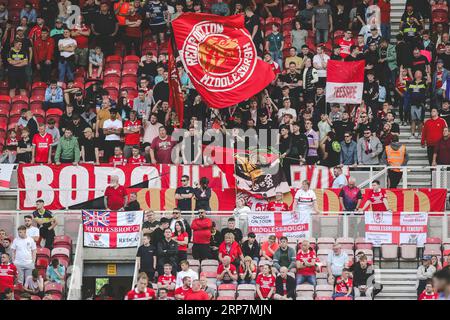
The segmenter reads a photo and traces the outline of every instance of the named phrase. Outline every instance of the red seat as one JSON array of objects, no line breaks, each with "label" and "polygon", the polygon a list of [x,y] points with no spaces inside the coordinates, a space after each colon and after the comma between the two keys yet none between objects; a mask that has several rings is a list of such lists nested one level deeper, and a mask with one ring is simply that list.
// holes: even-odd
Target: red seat
[{"label": "red seat", "polygon": [[8,118],[2,117],[0,117],[0,130],[6,131],[8,122]]},{"label": "red seat", "polygon": [[6,95],[0,95],[0,102],[4,102],[9,104],[11,103],[11,99],[10,96]]},{"label": "red seat", "polygon": [[107,57],[105,61],[106,61],[106,63],[114,62],[118,62],[121,63],[122,61],[122,57],[118,55],[111,55]]},{"label": "red seat", "polygon": [[35,295],[30,295],[30,299],[33,300],[37,300],[35,301],[39,300],[40,302],[41,298],[39,296]]},{"label": "red seat", "polygon": [[129,62],[133,62],[138,63],[140,62],[140,57],[139,57],[135,55],[128,55],[124,57],[123,62],[125,64]]},{"label": "red seat", "polygon": [[115,72],[113,73],[109,73],[107,74],[105,73],[103,80],[104,83],[115,83],[119,84],[120,82],[120,74]]},{"label": "red seat", "polygon": [[72,249],[72,238],[69,236],[65,235],[61,235],[59,236],[55,236],[54,241],[54,248],[56,248],[60,247],[69,249],[70,252]]},{"label": "red seat", "polygon": [[49,109],[48,109],[46,114],[48,118],[48,116],[50,116],[55,115],[60,117],[61,115],[62,117],[63,111],[61,109],[55,108],[51,108]]},{"label": "red seat", "polygon": [[122,89],[137,89],[137,85],[136,82],[122,82],[121,86],[119,87]]},{"label": "red seat", "polygon": [[123,75],[121,79],[122,83],[137,83],[138,78],[137,77],[136,73],[132,74],[129,74]]},{"label": "red seat", "polygon": [[37,269],[44,269],[46,270],[48,266],[49,262],[48,264],[48,259],[44,258],[37,258],[36,260],[36,264],[35,264]]},{"label": "red seat", "polygon": [[46,258],[50,259],[51,252],[50,251],[48,248],[38,248],[36,253],[36,257],[39,258]]},{"label": "red seat", "polygon": [[9,111],[10,113],[10,108],[9,104],[1,104],[0,102],[0,117],[8,117]]},{"label": "red seat", "polygon": [[63,291],[63,287],[61,284],[53,282],[50,282],[46,284],[44,290],[45,293],[56,294],[61,294],[62,296]]},{"label": "red seat", "polygon": [[353,300],[352,297],[342,296],[344,297],[336,297],[335,300]]},{"label": "red seat", "polygon": [[122,76],[123,77],[125,75],[135,75],[136,77],[138,69],[138,65],[127,65],[123,67]]},{"label": "red seat", "polygon": [[16,104],[28,104],[29,102],[29,100],[27,96],[18,95],[13,97],[12,96],[11,102],[13,105]]}]

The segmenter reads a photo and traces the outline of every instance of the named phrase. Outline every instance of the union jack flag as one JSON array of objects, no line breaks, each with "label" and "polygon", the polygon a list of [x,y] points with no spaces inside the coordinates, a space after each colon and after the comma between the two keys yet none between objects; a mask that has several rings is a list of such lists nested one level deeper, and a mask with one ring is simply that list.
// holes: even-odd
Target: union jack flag
[{"label": "union jack flag", "polygon": [[83,220],[83,224],[87,226],[92,226],[94,227],[103,226],[105,227],[110,225],[110,212],[108,211],[87,211],[83,210],[82,212]]}]

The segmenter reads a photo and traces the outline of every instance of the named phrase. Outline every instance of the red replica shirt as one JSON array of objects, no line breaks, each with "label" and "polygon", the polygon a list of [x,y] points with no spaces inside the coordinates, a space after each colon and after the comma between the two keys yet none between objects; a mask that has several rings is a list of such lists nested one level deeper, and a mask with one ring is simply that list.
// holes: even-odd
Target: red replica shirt
[{"label": "red replica shirt", "polygon": [[[237,271],[235,266],[236,265],[230,264],[229,268],[232,274],[235,275],[237,274]],[[222,263],[218,266],[217,273],[219,276],[225,269]],[[227,281],[231,281],[231,278],[227,272],[224,276],[223,280]]]},{"label": "red replica shirt", "polygon": [[435,119],[430,118],[426,121],[423,126],[422,133],[421,144],[424,145],[430,146],[434,146],[440,141],[443,136],[443,129],[448,126],[447,125],[446,121],[439,117]]},{"label": "red replica shirt", "polygon": [[146,291],[142,292],[139,292],[137,288],[136,289],[129,291],[125,297],[125,300],[155,300],[156,298],[155,292],[153,289],[147,288]]},{"label": "red replica shirt", "polygon": [[[79,48],[83,49],[88,48],[89,37],[83,35],[79,35],[72,38],[77,41],[77,48]],[[80,25],[82,26],[76,26],[70,31],[74,31],[83,32],[89,31],[89,28],[84,24]]]},{"label": "red replica shirt", "polygon": [[275,278],[273,275],[265,276],[261,273],[257,276],[256,280],[256,284],[259,285],[261,294],[263,298],[267,298],[269,293],[271,290],[275,285]]},{"label": "red replica shirt", "polygon": [[42,137],[39,133],[34,135],[32,142],[33,146],[35,146],[35,163],[47,163],[48,161],[50,149],[53,142],[53,138],[51,134],[47,133],[45,133]]},{"label": "red replica shirt", "polygon": [[352,287],[353,287],[353,283],[351,278],[348,278],[348,279],[344,281],[341,277],[337,277],[336,282],[340,281],[338,280],[342,280],[341,282],[336,284],[335,288],[335,292],[338,293],[342,293],[347,294]]},{"label": "red replica shirt", "polygon": [[376,192],[372,190],[368,190],[368,200],[371,201],[372,209],[372,211],[387,211],[387,209],[383,201],[386,197],[386,195],[385,191],[380,189],[380,191]]},{"label": "red replica shirt", "polygon": [[400,81],[398,78],[396,81],[396,88],[402,93],[404,93],[406,90],[406,86],[405,82],[408,82],[413,80],[408,76],[402,78],[404,82],[400,82]]},{"label": "red replica shirt", "polygon": [[104,196],[107,197],[107,204],[109,209],[112,210],[117,210],[123,207],[124,205],[124,197],[127,196],[126,189],[122,186],[120,185],[116,188],[112,188],[114,187],[109,186],[106,188]]},{"label": "red replica shirt", "polygon": [[351,47],[354,43],[353,39],[347,40],[346,40],[343,38],[342,38],[337,41],[337,43],[341,49],[340,56],[345,59],[351,53],[350,50]]},{"label": "red replica shirt", "polygon": [[186,295],[187,295],[192,292],[192,289],[191,288],[185,289],[182,287],[180,287],[175,290],[175,295],[181,295],[183,297],[183,301],[185,299]]},{"label": "red replica shirt", "polygon": [[[309,263],[319,262],[319,260],[316,256],[315,251],[310,249],[305,253],[301,250],[297,253],[296,260],[299,261],[305,261]],[[297,274],[300,274],[305,276],[316,275],[315,266],[311,266],[313,267],[308,267],[302,268],[297,270]]]},{"label": "red replica shirt", "polygon": [[[140,132],[136,132],[138,133],[126,133],[124,139],[125,145],[131,145],[131,146],[140,144]],[[135,129],[142,127],[142,123],[141,120],[136,119],[138,120],[133,121],[129,120],[125,121],[123,128],[124,130],[126,129],[130,130]]]},{"label": "red replica shirt", "polygon": [[196,292],[190,291],[186,294],[185,295],[184,300],[209,300],[209,296],[208,295],[205,291],[201,290]]},{"label": "red replica shirt", "polygon": [[[185,232],[181,234],[176,237],[177,242],[178,241],[183,241],[187,236],[188,238],[188,234],[189,233]],[[178,245],[178,251],[182,251],[186,252],[187,250],[187,245]],[[175,237],[175,235],[173,232],[173,237]]]},{"label": "red replica shirt", "polygon": [[109,160],[109,163],[116,166],[122,165],[126,165],[127,163],[127,159],[122,155],[120,156],[111,156]]},{"label": "red replica shirt", "polygon": [[285,203],[284,202],[272,201],[273,202],[269,202],[267,208],[268,211],[277,211],[275,212],[284,211],[288,211],[289,209],[288,205]]},{"label": "red replica shirt", "polygon": [[418,300],[437,300],[438,298],[438,293],[432,292],[434,293],[429,294],[424,290],[419,296]]},{"label": "red replica shirt", "polygon": [[222,257],[226,256],[230,256],[231,262],[231,263],[242,254],[242,250],[239,244],[235,241],[230,245],[232,246],[227,246],[225,242],[222,242],[220,246],[219,247],[218,252],[222,254]]},{"label": "red replica shirt", "polygon": [[0,264],[0,292],[2,292],[3,293],[6,288],[9,288],[14,289],[14,281],[17,276],[17,270],[14,264],[8,263],[10,264]]},{"label": "red replica shirt", "polygon": [[[166,275],[164,274],[160,276],[159,275],[157,283],[164,285],[168,285],[175,284],[176,282],[176,277],[173,275]],[[168,290],[168,297],[172,297],[172,299],[175,295],[175,290]]]},{"label": "red replica shirt", "polygon": [[144,156],[140,155],[136,158],[133,156],[127,159],[128,164],[142,164],[146,163],[146,160]]}]

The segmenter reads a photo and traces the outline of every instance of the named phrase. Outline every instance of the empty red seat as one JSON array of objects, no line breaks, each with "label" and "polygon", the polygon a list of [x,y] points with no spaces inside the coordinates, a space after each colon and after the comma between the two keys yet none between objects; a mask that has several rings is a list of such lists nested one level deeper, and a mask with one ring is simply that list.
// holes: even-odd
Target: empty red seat
[{"label": "empty red seat", "polygon": [[64,247],[55,247],[51,252],[51,257],[54,258],[58,258],[62,256],[63,257],[70,257],[70,251],[68,248]]},{"label": "empty red seat", "polygon": [[131,62],[139,63],[140,61],[140,57],[139,57],[135,55],[128,55],[124,57],[123,62],[125,64]]},{"label": "empty red seat", "polygon": [[0,130],[4,130],[5,131],[7,130],[8,120],[8,119],[4,117],[0,117]]},{"label": "empty red seat", "polygon": [[0,104],[0,117],[8,117],[9,111],[10,113],[10,108],[9,104]]},{"label": "empty red seat", "polygon": [[44,290],[45,293],[56,294],[62,294],[63,292],[63,287],[61,284],[53,282],[50,282],[46,284]]},{"label": "empty red seat", "polygon": [[55,236],[54,241],[54,248],[56,248],[60,247],[67,248],[70,252],[72,249],[72,240],[70,236],[65,235],[61,235],[59,236]]},{"label": "empty red seat", "polygon": [[136,73],[132,74],[127,74],[122,76],[122,82],[125,83],[137,83],[138,78],[137,77]]},{"label": "empty red seat", "polygon": [[48,248],[38,248],[36,253],[36,257],[39,258],[46,258],[50,259],[51,252],[50,251]]},{"label": "empty red seat", "polygon": [[49,110],[48,108],[46,115],[48,116],[46,117],[50,116],[54,116],[53,115],[60,117],[63,113],[64,112],[60,109],[56,108],[50,108]]}]

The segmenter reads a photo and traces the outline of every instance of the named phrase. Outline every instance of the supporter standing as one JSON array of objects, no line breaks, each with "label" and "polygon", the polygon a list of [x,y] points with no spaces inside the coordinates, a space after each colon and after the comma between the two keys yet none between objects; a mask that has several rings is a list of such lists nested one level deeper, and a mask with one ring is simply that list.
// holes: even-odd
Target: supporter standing
[{"label": "supporter standing", "polygon": [[68,82],[74,80],[75,58],[75,51],[77,47],[77,41],[71,38],[71,34],[69,29],[65,28],[63,34],[63,39],[58,40],[58,47],[60,54],[58,65],[58,70],[59,74],[58,81],[64,83],[66,78]]},{"label": "supporter standing", "polygon": [[269,202],[267,206],[267,210],[270,211],[274,211],[279,212],[288,211],[289,209],[288,205],[283,200],[283,192],[276,191],[275,198],[274,200]]},{"label": "supporter standing", "polygon": [[333,24],[332,11],[329,5],[323,0],[319,0],[318,5],[313,8],[312,23],[312,29],[315,36],[315,41],[316,45],[322,43],[328,42],[328,34],[333,32]]},{"label": "supporter standing", "polygon": [[359,207],[361,202],[362,196],[361,190],[356,186],[356,179],[353,177],[349,177],[348,184],[343,186],[339,194],[340,203],[344,211],[351,212],[357,210]]},{"label": "supporter standing", "polygon": [[[33,239],[26,235],[26,227],[21,225],[18,229],[18,237],[15,238],[12,244],[12,254],[11,258],[18,272],[18,283],[23,284],[26,278],[31,275],[34,268],[35,263],[36,259],[36,244]],[[2,259],[3,261],[3,254]]]},{"label": "supporter standing", "polygon": [[33,216],[31,215],[27,215],[25,216],[24,217],[24,224],[27,229],[27,236],[31,237],[36,243],[39,239],[39,229],[36,227],[32,225],[33,220]]},{"label": "supporter standing", "polygon": [[209,243],[210,245],[212,223],[211,219],[206,217],[206,213],[204,209],[200,209],[198,212],[198,217],[193,220],[191,224],[191,228],[193,232],[193,243],[192,252],[193,258],[201,261],[207,259],[211,258],[210,248]]},{"label": "supporter standing", "polygon": [[25,95],[26,79],[26,69],[28,65],[29,61],[29,55],[27,51],[23,47],[22,41],[18,40],[15,40],[12,48],[11,48],[7,57],[7,61],[9,65],[8,72],[9,95],[14,98],[16,89],[20,89],[20,95]]},{"label": "supporter standing", "polygon": [[142,127],[142,123],[141,120],[137,119],[137,113],[135,110],[131,110],[129,116],[128,120],[124,121],[123,128],[123,132],[125,137],[124,140],[124,150],[123,150],[125,158],[130,158],[132,154],[132,150],[133,146],[140,146],[140,135]]},{"label": "supporter standing", "polygon": [[[409,159],[408,155],[406,151],[406,146],[400,143],[397,135],[393,135],[391,144],[385,147],[385,152],[383,156],[384,161],[390,166],[406,166]],[[389,184],[389,188],[397,188],[398,185],[402,177],[403,173],[400,168],[396,168],[392,169],[389,169],[388,174]]]},{"label": "supporter standing", "polygon": [[173,235],[172,239],[178,244],[178,257],[177,262],[179,263],[187,259],[187,249],[189,241],[189,236],[185,229],[183,221],[175,221]]},{"label": "supporter standing", "polygon": [[123,126],[122,121],[117,118],[117,110],[113,108],[109,110],[110,118],[104,121],[102,128],[104,136],[105,136],[104,141],[104,157],[105,161],[109,161],[110,157],[114,154],[114,148],[121,145],[120,136],[121,132],[122,134]]},{"label": "supporter standing", "polygon": [[77,138],[73,136],[71,128],[66,128],[63,136],[60,140],[57,146],[55,154],[55,165],[59,165],[62,163],[71,163],[76,166],[80,160],[80,149],[79,144]]},{"label": "supporter standing", "polygon": [[371,204],[371,211],[378,212],[384,212],[389,210],[389,206],[386,193],[385,191],[381,189],[379,180],[374,180],[372,183],[372,190],[367,190],[364,197],[366,201],[363,206],[358,211],[365,211]]},{"label": "supporter standing", "polygon": [[450,141],[449,128],[447,127],[443,129],[443,135],[441,139],[436,145],[434,148],[433,161],[432,165],[434,166],[439,165],[450,165]]},{"label": "supporter standing", "polygon": [[364,165],[379,165],[379,157],[383,151],[383,147],[380,141],[377,137],[372,135],[372,132],[370,128],[366,128],[364,131],[364,137],[362,137],[358,140],[357,147],[358,163]]},{"label": "supporter standing", "polygon": [[36,201],[36,210],[32,213],[34,220],[37,224],[39,228],[39,233],[40,237],[39,244],[41,239],[45,239],[45,247],[51,250],[53,249],[53,243],[55,235],[55,229],[58,224],[56,218],[52,212],[44,208],[44,202],[41,198]]},{"label": "supporter standing", "polygon": [[[173,148],[177,145],[176,141],[172,140],[171,136],[168,135],[166,127],[162,126],[159,129],[159,135],[155,138],[153,140],[150,147],[150,155],[151,163],[154,164],[161,163],[165,164],[169,164],[173,163],[172,152]],[[177,153],[175,151],[174,155]]]},{"label": "supporter standing", "polygon": [[136,262],[139,273],[145,273],[150,281],[154,279],[155,275],[156,267],[156,249],[151,242],[151,236],[148,234],[144,234],[143,239],[143,244],[138,248],[136,256]]},{"label": "supporter standing", "polygon": [[191,278],[187,276],[185,276],[182,280],[182,286],[178,287],[175,291],[175,299],[178,300],[184,300],[185,296],[189,294],[191,291]]},{"label": "supporter standing", "polygon": [[111,176],[111,182],[109,186],[105,189],[104,200],[104,205],[106,210],[111,210],[115,211],[118,210],[122,210],[127,204],[127,194],[126,190],[123,186],[119,184],[119,180],[118,176]]},{"label": "supporter standing", "polygon": [[114,39],[118,31],[119,27],[117,19],[114,14],[111,13],[108,2],[104,0],[100,3],[100,9],[98,13],[93,14],[93,18],[91,22],[91,29],[94,36],[96,42],[102,49],[106,57],[114,53]]},{"label": "supporter standing", "polygon": [[422,148],[427,147],[427,154],[429,165],[432,165],[433,161],[434,148],[439,142],[443,136],[443,130],[447,125],[446,121],[440,117],[439,118],[439,113],[437,107],[431,107],[431,118],[426,121],[423,127],[422,131],[422,135],[421,142]]},{"label": "supporter standing", "polygon": [[[157,268],[158,274],[163,274],[163,269],[165,264],[167,263],[172,265],[172,272],[176,272],[177,268],[178,249],[178,245],[172,238],[172,232],[170,228],[166,228],[164,231],[164,238],[157,243]],[[163,221],[164,217],[161,221],[161,224],[163,227],[166,222],[167,221]]]},{"label": "supporter standing", "polygon": [[317,200],[316,195],[314,191],[310,189],[310,185],[309,181],[305,180],[302,183],[302,188],[298,189],[294,197],[294,202],[292,207],[294,211],[296,211],[302,214],[309,213],[314,213],[318,214],[319,212],[317,205]]},{"label": "supporter standing", "polygon": [[[192,211],[192,199],[194,196],[194,189],[190,186],[189,185],[189,176],[185,175],[184,174],[181,178],[181,186],[176,188],[175,193],[175,200],[177,200],[177,207],[182,211]],[[203,208],[202,211],[204,212]]]},{"label": "supporter standing", "polygon": [[54,50],[55,44],[53,39],[49,36],[49,32],[48,28],[44,27],[41,32],[40,37],[39,35],[33,44],[33,53],[34,61],[36,69],[40,72],[40,77],[41,81],[45,82],[49,81],[51,76],[52,64],[54,56]]}]

